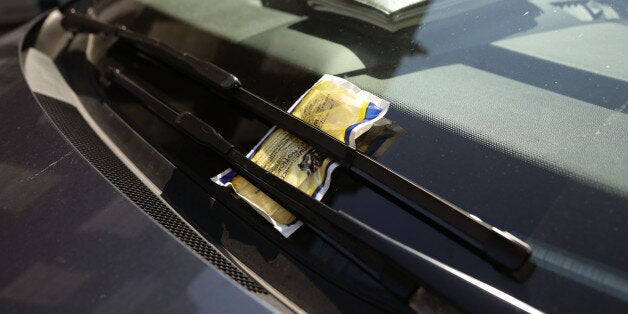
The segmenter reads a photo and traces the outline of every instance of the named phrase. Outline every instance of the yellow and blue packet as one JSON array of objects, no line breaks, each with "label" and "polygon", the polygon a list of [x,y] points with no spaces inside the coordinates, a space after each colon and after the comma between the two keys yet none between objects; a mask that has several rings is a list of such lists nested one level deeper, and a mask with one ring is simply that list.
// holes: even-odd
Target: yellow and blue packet
[{"label": "yellow and blue packet", "polygon": [[[293,115],[352,147],[356,147],[356,138],[368,131],[374,123],[383,118],[389,107],[389,102],[360,89],[346,80],[326,74],[309,89],[288,111]],[[338,164],[295,136],[280,128],[273,127],[255,147],[246,156],[264,169],[316,199],[321,200],[329,188],[332,173]],[[290,211],[284,208],[230,168],[212,179],[215,183],[225,186],[231,186],[234,191],[270,222],[287,238],[303,224]]]}]

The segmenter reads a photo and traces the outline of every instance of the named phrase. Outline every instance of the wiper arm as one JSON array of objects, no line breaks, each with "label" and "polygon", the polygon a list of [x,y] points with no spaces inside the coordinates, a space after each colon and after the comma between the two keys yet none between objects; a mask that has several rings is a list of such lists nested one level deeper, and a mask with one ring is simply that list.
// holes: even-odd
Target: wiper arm
[{"label": "wiper arm", "polygon": [[124,27],[103,23],[71,12],[65,15],[62,21],[63,26],[72,31],[92,33],[101,33],[116,37],[134,46],[151,57],[155,58],[194,78],[263,119],[287,131],[303,140],[356,174],[369,183],[381,189],[394,199],[406,205],[400,207],[418,219],[427,219],[456,236],[451,238],[475,249],[473,251],[499,268],[514,272],[523,267],[531,255],[531,250],[529,245],[507,232],[499,230],[377,162],[356,149],[350,147],[243,88],[236,77],[217,66],[176,50],[144,35],[133,32]]}]

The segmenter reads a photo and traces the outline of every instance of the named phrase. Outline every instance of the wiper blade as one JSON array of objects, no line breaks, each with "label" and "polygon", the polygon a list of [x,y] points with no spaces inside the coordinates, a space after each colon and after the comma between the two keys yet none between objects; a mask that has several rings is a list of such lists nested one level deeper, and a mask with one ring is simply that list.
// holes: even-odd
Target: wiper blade
[{"label": "wiper blade", "polygon": [[[178,113],[165,103],[146,90],[142,83],[131,78],[118,69],[109,67],[108,78],[141,100],[146,107],[162,119],[186,134],[200,145],[210,149],[222,157],[241,175],[270,196],[283,206],[290,209],[294,214],[322,237],[330,239],[349,251],[349,256],[361,265],[385,287],[400,297],[407,299],[418,287],[425,286],[441,293],[456,291],[463,294],[456,302],[466,308],[481,312],[491,311],[504,312],[538,312],[536,309],[495,289],[445,266],[371,228],[353,217],[316,200],[288,183],[270,173],[249,159],[226,140],[211,126],[189,112]],[[229,203],[225,198],[233,196],[218,191],[225,188],[191,176],[220,202]]]},{"label": "wiper blade", "polygon": [[62,24],[65,28],[77,32],[100,33],[116,37],[134,46],[151,57],[164,62],[176,69],[192,77],[256,115],[300,138],[357,175],[367,182],[379,188],[390,197],[407,206],[400,206],[408,213],[422,220],[427,219],[438,226],[438,230],[447,230],[446,234],[463,245],[474,248],[473,252],[492,263],[500,270],[513,271],[521,269],[526,263],[531,255],[531,250],[528,244],[507,232],[499,230],[386,167],[354,148],[348,146],[309,124],[297,118],[240,86],[238,79],[232,74],[211,63],[200,60],[186,53],[182,53],[156,40],[129,30],[124,27],[103,23],[72,12],[64,16]]}]

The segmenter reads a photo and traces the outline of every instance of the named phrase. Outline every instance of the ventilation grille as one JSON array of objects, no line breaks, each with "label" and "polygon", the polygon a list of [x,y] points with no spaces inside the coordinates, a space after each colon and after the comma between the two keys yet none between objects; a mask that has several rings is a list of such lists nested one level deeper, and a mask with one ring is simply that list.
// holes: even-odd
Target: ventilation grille
[{"label": "ventilation grille", "polygon": [[45,95],[37,94],[38,99],[43,107],[57,126],[82,155],[101,173],[133,202],[174,235],[207,260],[248,290],[256,293],[267,294],[266,290],[241,271],[219,252],[208,242],[197,234],[194,230],[160,200],[111,152],[84,120],[78,111],[70,105]]}]

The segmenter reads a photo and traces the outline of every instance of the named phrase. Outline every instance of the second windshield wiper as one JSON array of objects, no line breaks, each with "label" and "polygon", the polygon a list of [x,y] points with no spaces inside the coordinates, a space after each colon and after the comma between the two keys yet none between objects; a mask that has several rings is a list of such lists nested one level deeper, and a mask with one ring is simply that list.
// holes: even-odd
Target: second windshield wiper
[{"label": "second windshield wiper", "polygon": [[134,46],[148,55],[167,64],[201,82],[226,98],[231,99],[248,111],[302,139],[362,178],[367,182],[381,189],[390,197],[407,206],[401,206],[405,211],[422,220],[428,219],[436,225],[454,235],[453,239],[473,248],[476,253],[501,269],[516,271],[525,265],[531,255],[531,249],[526,243],[507,232],[502,231],[486,223],[415,183],[391,170],[359,151],[343,143],[241,87],[237,78],[232,74],[211,63],[200,60],[186,53],[182,53],[147,36],[130,31],[123,26],[117,26],[100,22],[71,12],[65,15],[62,22],[63,26],[72,31],[92,33],[101,33],[116,37]]},{"label": "second windshield wiper", "polygon": [[[539,312],[526,304],[476,280],[447,267],[369,227],[352,216],[318,201],[257,165],[235,148],[233,144],[223,138],[213,127],[189,112],[177,112],[147,89],[150,85],[137,78],[133,78],[116,67],[108,67],[106,78],[121,87],[139,99],[144,106],[160,118],[187,135],[202,146],[211,150],[221,156],[237,172],[262,190],[283,206],[290,209],[298,218],[303,220],[311,229],[366,271],[394,294],[406,300],[421,286],[429,287],[441,293],[453,290],[464,295],[455,301],[464,308],[481,313],[489,311],[504,312]],[[235,199],[229,189],[212,183],[187,170],[181,170],[223,204],[230,204],[230,199]]]}]

